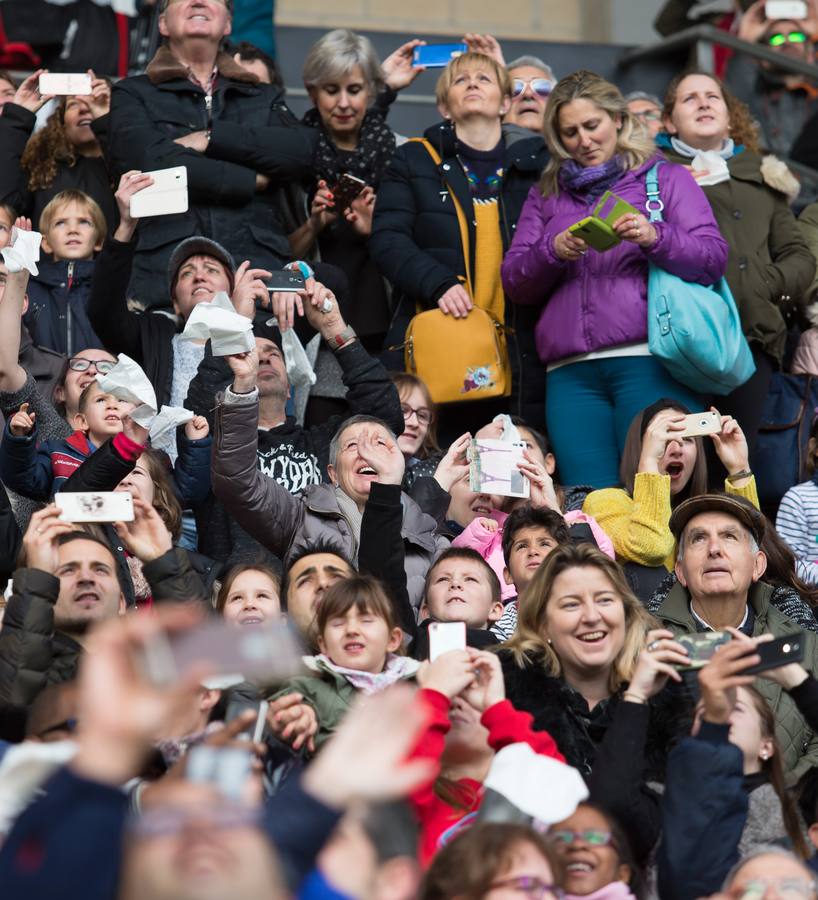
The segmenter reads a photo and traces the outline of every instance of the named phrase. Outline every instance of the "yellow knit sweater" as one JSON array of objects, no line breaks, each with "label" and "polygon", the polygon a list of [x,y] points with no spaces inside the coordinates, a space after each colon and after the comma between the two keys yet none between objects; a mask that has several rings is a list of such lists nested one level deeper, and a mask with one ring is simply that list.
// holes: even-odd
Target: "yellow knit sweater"
[{"label": "yellow knit sweater", "polygon": [[[611,488],[594,491],[586,496],[582,512],[594,518],[611,539],[618,559],[623,562],[633,562],[647,566],[663,566],[672,571],[675,561],[675,540],[668,526],[671,513],[670,479],[668,475],[649,473],[636,473],[632,498],[624,489]],[[741,488],[734,487],[729,481],[725,481],[725,492],[747,499],[759,509],[755,478],[751,477],[747,485]]]}]

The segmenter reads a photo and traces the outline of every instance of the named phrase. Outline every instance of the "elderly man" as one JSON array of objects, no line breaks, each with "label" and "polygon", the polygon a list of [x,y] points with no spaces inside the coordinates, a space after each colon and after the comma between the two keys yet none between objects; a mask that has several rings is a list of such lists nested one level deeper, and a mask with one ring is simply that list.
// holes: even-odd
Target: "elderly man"
[{"label": "elderly man", "polygon": [[[392,430],[382,421],[369,415],[355,415],[341,424],[331,441],[328,454],[330,484],[312,485],[298,498],[257,468],[259,398],[257,385],[259,366],[257,350],[249,353],[226,357],[234,373],[233,383],[218,399],[212,473],[214,494],[243,528],[288,565],[304,546],[323,539],[333,543],[352,560],[357,560],[363,512],[372,482],[400,485],[406,467]],[[406,547],[405,565],[410,596],[415,607],[419,608],[427,569],[449,542],[436,534],[436,521],[422,510],[407,494],[403,496],[403,534]],[[346,338],[340,339],[342,349]]]},{"label": "elderly man", "polygon": [[185,237],[202,234],[219,242],[238,260],[249,259],[264,269],[277,269],[290,257],[289,245],[274,204],[275,189],[282,184],[309,176],[318,130],[301,127],[286,107],[281,88],[259,82],[258,77],[221,50],[221,43],[231,30],[233,0],[160,0],[159,31],[166,41],[149,64],[145,74],[125,79],[114,87],[111,106],[109,150],[113,168],[121,172],[186,166],[190,206],[186,213],[147,218],[140,227],[131,294],[148,306],[164,305],[166,285],[163,276],[173,246]]},{"label": "elderly man", "polygon": [[662,129],[662,104],[659,98],[652,94],[641,91],[633,91],[624,97],[629,111],[640,120],[654,139]]},{"label": "elderly man", "polygon": [[537,57],[526,55],[514,60],[506,66],[512,81],[512,96],[510,108],[503,120],[505,124],[513,124],[539,135],[542,133],[543,119],[548,97],[557,81],[550,67]]},{"label": "elderly man", "polygon": [[[766,568],[766,556],[759,548],[764,536],[765,519],[755,508],[731,496],[711,494],[694,497],[680,504],[671,515],[670,528],[678,543],[675,571],[678,580],[653,614],[676,634],[715,631],[734,626],[751,637],[771,632],[776,637],[798,632],[798,625],[771,604],[772,587],[761,581]],[[778,737],[783,751],[784,769],[792,783],[809,768],[818,764],[818,738],[806,724],[789,695],[773,682],[762,679],[755,684],[775,711]],[[804,666],[811,671],[818,671],[818,649],[814,633],[806,631]]]}]

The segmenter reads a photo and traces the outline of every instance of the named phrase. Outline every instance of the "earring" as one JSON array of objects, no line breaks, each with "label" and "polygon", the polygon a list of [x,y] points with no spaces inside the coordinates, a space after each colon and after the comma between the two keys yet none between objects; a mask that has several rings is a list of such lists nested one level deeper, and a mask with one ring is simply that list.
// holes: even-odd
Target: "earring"
[{"label": "earring", "polygon": [[548,645],[552,645],[552,641],[549,637],[547,640]]},{"label": "earring", "polygon": [[769,757],[769,753],[765,751],[760,754],[762,760],[766,761]]}]

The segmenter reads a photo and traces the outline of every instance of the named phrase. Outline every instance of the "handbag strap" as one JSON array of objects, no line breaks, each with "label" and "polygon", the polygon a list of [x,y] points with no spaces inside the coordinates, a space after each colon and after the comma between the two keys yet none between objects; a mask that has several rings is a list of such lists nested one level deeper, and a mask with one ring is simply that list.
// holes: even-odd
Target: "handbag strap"
[{"label": "handbag strap", "polygon": [[[470,250],[468,224],[465,214],[456,195],[447,182],[445,182],[448,193],[453,203],[458,223],[464,259],[466,289],[473,303],[475,299],[470,270]],[[441,157],[431,143],[426,138],[410,138],[408,142],[416,142],[422,144],[437,167],[441,167],[442,161]]]},{"label": "handbag strap", "polygon": [[662,213],[664,205],[660,195],[658,176],[658,171],[661,163],[657,162],[648,172],[646,178],[646,186],[647,200],[645,206],[650,222],[662,222],[663,218]]}]

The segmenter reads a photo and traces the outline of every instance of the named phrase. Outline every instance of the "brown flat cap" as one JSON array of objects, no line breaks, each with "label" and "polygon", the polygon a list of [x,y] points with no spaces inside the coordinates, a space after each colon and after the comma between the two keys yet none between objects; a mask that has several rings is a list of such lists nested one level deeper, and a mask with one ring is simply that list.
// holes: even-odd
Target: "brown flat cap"
[{"label": "brown flat cap", "polygon": [[765,531],[765,518],[752,504],[745,500],[728,494],[704,494],[687,499],[672,511],[669,523],[670,530],[678,542],[684,528],[691,518],[705,512],[713,511],[733,516],[753,534],[758,544],[762,542]]}]

